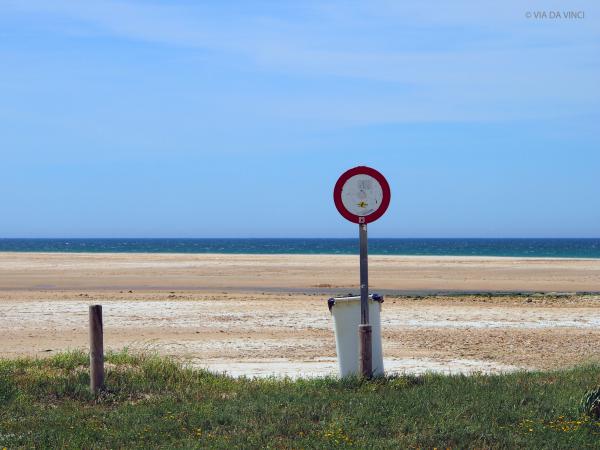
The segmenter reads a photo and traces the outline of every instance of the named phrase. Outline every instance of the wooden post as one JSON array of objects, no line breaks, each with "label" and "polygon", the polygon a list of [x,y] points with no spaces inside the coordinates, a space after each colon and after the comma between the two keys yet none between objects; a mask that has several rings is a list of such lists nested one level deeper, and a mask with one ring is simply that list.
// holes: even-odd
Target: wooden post
[{"label": "wooden post", "polygon": [[360,368],[360,376],[367,378],[372,378],[372,326],[369,324],[359,324],[359,342],[360,362],[359,360]]},{"label": "wooden post", "polygon": [[104,387],[104,361],[103,334],[102,305],[89,305],[89,326],[90,348],[90,391],[95,394]]},{"label": "wooden post", "polygon": [[367,224],[362,222],[359,226],[360,264],[360,279],[361,301],[361,320],[358,331],[359,335],[359,369],[361,376],[368,378],[372,378],[372,329],[369,323],[369,309],[368,278],[368,258],[367,235]]}]

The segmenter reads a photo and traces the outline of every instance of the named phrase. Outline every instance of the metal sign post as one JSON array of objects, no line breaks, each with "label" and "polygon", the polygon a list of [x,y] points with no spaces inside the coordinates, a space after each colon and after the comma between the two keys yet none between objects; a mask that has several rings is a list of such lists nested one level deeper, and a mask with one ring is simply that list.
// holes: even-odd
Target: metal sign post
[{"label": "metal sign post", "polygon": [[359,327],[359,359],[360,365],[359,369],[361,376],[369,378],[372,376],[372,328],[369,321],[369,312],[368,273],[368,257],[367,234],[367,224],[363,223],[359,225],[360,266],[361,312],[361,321]]},{"label": "metal sign post", "polygon": [[358,333],[359,343],[359,359],[360,363],[359,372],[364,377],[371,378],[373,373],[372,366],[372,328],[369,321],[368,265],[367,223],[373,222],[382,216],[388,208],[391,196],[389,185],[381,173],[369,167],[360,166],[349,170],[340,176],[334,188],[334,201],[337,209],[344,218],[359,225],[360,269],[361,315]]}]

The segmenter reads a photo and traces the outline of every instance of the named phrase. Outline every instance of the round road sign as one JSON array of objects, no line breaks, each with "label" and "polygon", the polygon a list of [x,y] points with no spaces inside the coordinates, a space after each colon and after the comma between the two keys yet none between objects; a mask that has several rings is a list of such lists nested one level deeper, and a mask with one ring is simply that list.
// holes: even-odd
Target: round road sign
[{"label": "round road sign", "polygon": [[391,195],[389,185],[381,173],[374,169],[364,166],[359,166],[349,170],[342,174],[336,183],[333,194],[335,205],[342,216],[348,220],[355,223],[369,223],[374,221],[381,217],[385,212],[389,205]]}]

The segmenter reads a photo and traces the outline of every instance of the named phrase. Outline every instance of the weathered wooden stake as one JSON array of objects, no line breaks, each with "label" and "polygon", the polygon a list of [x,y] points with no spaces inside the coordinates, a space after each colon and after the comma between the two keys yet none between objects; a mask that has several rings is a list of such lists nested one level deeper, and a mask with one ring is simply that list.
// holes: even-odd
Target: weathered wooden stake
[{"label": "weathered wooden stake", "polygon": [[361,322],[359,326],[359,369],[361,376],[368,378],[372,378],[372,329],[369,323],[369,309],[368,278],[368,258],[367,235],[367,224],[362,222],[359,226],[360,264],[360,278],[361,300]]},{"label": "weathered wooden stake", "polygon": [[90,348],[90,389],[93,394],[97,393],[104,385],[104,361],[103,334],[102,305],[89,305],[89,326]]}]

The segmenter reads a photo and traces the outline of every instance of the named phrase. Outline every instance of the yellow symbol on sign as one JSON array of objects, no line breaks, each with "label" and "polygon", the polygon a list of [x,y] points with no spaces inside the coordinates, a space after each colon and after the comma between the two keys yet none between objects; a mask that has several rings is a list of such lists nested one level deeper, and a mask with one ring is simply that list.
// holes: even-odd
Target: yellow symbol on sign
[{"label": "yellow symbol on sign", "polygon": [[365,201],[362,201],[356,205],[360,207],[363,208],[364,208],[368,206],[368,202],[367,204]]}]

